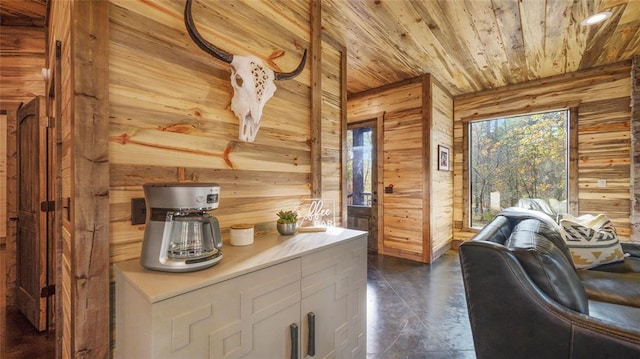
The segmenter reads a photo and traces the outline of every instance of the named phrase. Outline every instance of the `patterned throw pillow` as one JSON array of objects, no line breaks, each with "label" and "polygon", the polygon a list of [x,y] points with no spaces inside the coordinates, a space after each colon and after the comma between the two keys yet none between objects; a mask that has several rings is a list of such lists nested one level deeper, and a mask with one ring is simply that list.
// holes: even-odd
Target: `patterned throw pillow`
[{"label": "patterned throw pillow", "polygon": [[610,219],[605,214],[600,214],[596,216],[587,215],[576,218],[569,215],[564,215],[560,221],[561,233],[571,253],[574,264],[577,269],[588,269],[603,264],[621,261],[624,260],[624,253],[618,240],[615,228]]}]

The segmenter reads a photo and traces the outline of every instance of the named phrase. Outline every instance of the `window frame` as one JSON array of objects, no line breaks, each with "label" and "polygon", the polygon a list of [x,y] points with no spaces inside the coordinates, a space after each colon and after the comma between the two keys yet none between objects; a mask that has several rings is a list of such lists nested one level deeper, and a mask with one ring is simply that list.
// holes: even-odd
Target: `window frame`
[{"label": "window frame", "polygon": [[[376,184],[373,180],[375,176],[376,179],[378,175],[373,173],[378,169],[374,165],[377,159],[377,148],[375,136],[377,136],[377,119],[371,119],[369,120],[359,121],[347,124],[346,134],[350,130],[365,128],[371,128],[372,144],[371,155],[372,165],[371,172],[372,178],[371,189],[369,201],[369,205],[356,205],[350,204],[347,206],[354,207],[373,208],[373,193],[377,191]],[[349,177],[346,170],[347,166],[349,145],[345,145],[345,183],[346,181],[345,191],[347,198],[349,194],[347,190],[348,187]],[[348,198],[345,203],[349,202]]]},{"label": "window frame", "polygon": [[478,232],[483,228],[471,226],[471,188],[469,172],[470,168],[470,140],[469,135],[470,127],[470,123],[484,121],[501,118],[523,116],[546,112],[561,111],[567,111],[569,116],[568,121],[568,142],[567,189],[567,210],[569,214],[577,216],[579,211],[578,204],[578,107],[570,107],[568,108],[558,108],[536,109],[537,110],[522,113],[518,112],[511,112],[503,114],[493,114],[490,116],[463,121],[462,155],[463,159],[462,169],[463,195],[462,207],[463,212],[462,221],[464,231],[473,232]]}]

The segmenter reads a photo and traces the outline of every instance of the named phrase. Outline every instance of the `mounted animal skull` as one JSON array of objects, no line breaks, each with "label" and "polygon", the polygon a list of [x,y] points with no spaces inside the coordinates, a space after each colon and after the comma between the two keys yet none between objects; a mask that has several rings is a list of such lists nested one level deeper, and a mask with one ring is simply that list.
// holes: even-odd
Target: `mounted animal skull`
[{"label": "mounted animal skull", "polygon": [[191,38],[200,48],[214,57],[231,65],[231,82],[234,92],[231,104],[231,109],[239,119],[239,139],[246,142],[253,142],[259,129],[263,109],[265,104],[273,95],[276,89],[274,80],[285,80],[292,79],[301,73],[306,62],[307,50],[305,49],[300,63],[294,71],[287,73],[275,72],[264,65],[260,59],[254,56],[235,56],[220,49],[203,38],[196,28],[192,15],[192,0],[186,0],[184,17],[186,28]]}]

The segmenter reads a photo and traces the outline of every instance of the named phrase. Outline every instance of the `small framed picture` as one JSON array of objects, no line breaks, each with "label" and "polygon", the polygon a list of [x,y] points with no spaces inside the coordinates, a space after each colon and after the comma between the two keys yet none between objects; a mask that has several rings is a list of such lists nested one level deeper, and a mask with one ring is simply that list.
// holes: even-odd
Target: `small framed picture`
[{"label": "small framed picture", "polygon": [[450,149],[447,147],[442,145],[438,145],[438,170],[443,171],[450,171],[451,167],[450,166],[451,157],[450,159]]}]

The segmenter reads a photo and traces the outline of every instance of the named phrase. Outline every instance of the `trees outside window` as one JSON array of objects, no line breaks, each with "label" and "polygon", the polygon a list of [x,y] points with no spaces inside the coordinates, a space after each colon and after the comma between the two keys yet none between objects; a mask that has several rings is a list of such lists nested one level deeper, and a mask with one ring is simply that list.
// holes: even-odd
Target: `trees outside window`
[{"label": "trees outside window", "polygon": [[562,110],[474,122],[469,125],[469,174],[470,188],[469,209],[470,227],[482,227],[491,220],[504,208],[515,206],[540,210],[552,216],[567,211],[568,169],[568,110]]}]

